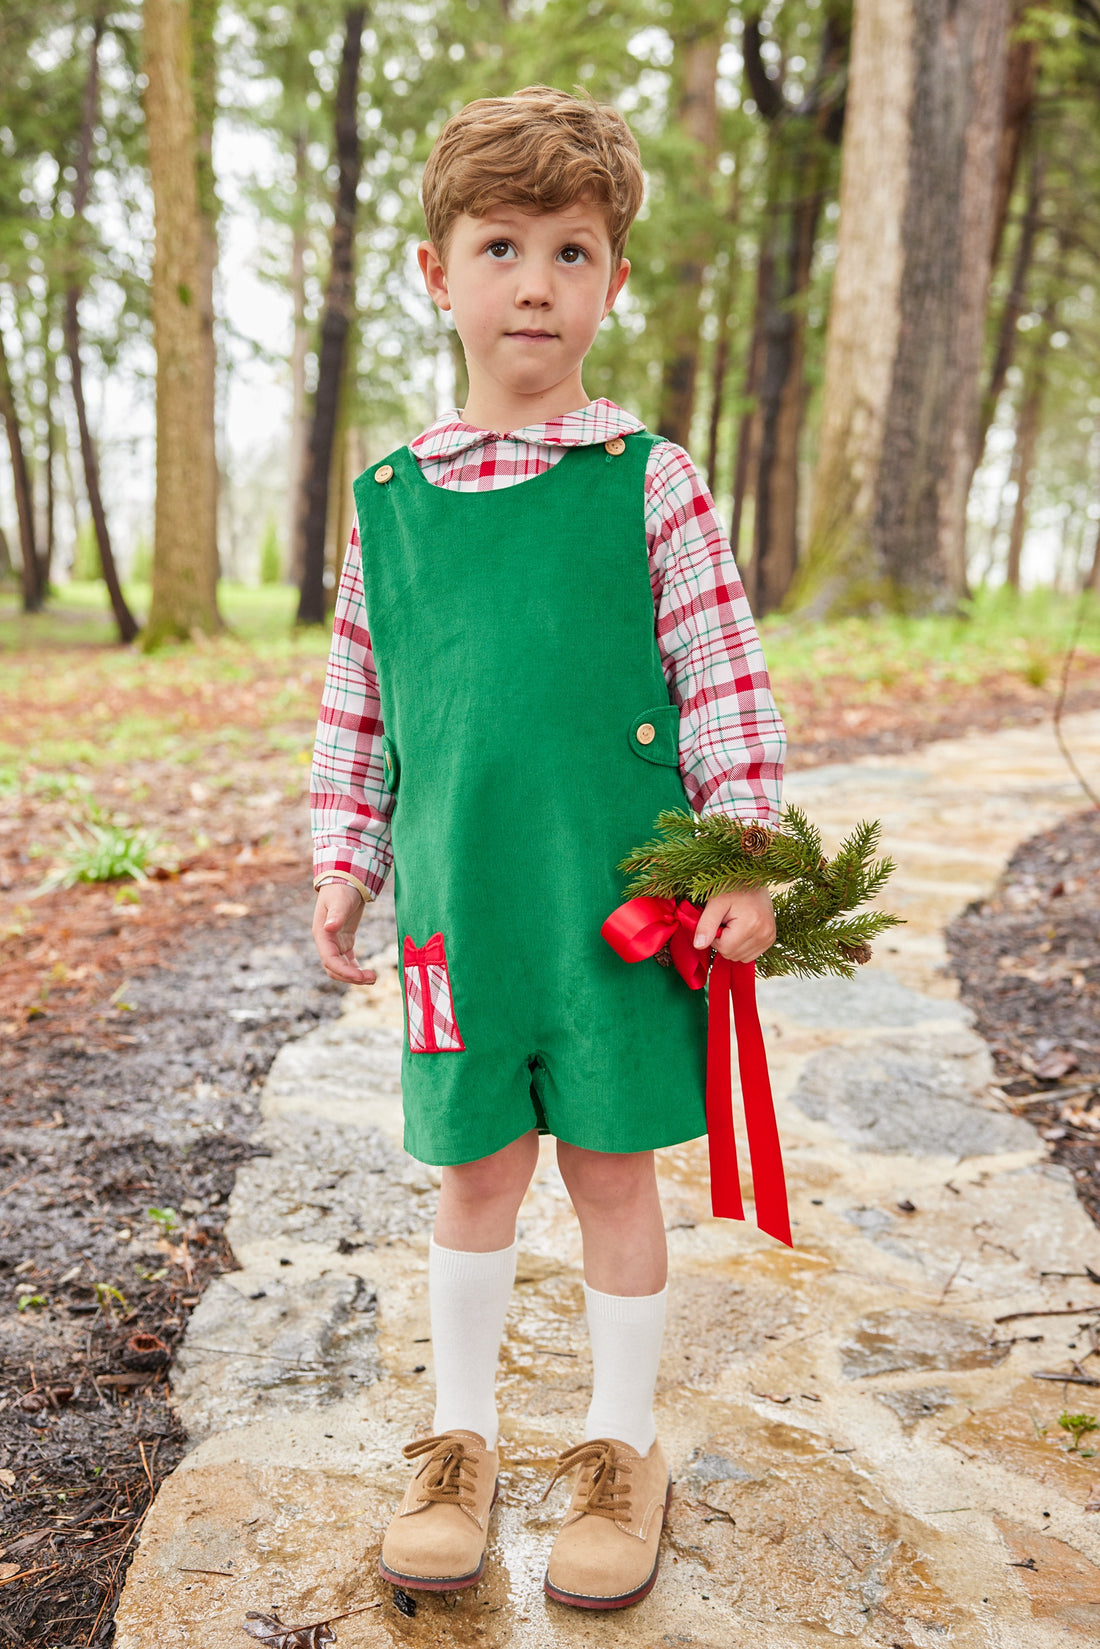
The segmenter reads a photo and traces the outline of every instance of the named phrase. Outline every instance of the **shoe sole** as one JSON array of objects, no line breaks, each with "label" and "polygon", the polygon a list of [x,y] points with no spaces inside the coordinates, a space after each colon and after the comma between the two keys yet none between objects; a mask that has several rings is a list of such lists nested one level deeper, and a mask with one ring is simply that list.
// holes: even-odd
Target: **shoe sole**
[{"label": "shoe sole", "polygon": [[406,1591],[444,1592],[461,1590],[474,1586],[481,1579],[485,1566],[484,1556],[477,1569],[464,1576],[435,1578],[403,1574],[387,1567],[379,1557],[378,1571],[382,1579]]},{"label": "shoe sole", "polygon": [[[571,1593],[561,1590],[550,1581],[548,1570],[544,1577],[543,1588],[546,1595],[552,1600],[572,1607],[597,1611],[606,1611],[628,1607],[644,1599],[652,1590],[656,1582],[660,1560],[659,1548],[653,1567],[644,1583],[632,1592],[611,1597],[603,1597]],[[672,1498],[672,1484],[670,1480],[667,1492],[662,1521],[662,1531]]]},{"label": "shoe sole", "polygon": [[[406,1591],[422,1591],[438,1593],[466,1589],[475,1585],[482,1577],[486,1563],[486,1555],[484,1552],[480,1562],[475,1570],[458,1577],[428,1577],[404,1574],[389,1568],[380,1555],[378,1561],[378,1571],[382,1579]],[[500,1494],[499,1480],[495,1485],[490,1507],[491,1512]]]}]

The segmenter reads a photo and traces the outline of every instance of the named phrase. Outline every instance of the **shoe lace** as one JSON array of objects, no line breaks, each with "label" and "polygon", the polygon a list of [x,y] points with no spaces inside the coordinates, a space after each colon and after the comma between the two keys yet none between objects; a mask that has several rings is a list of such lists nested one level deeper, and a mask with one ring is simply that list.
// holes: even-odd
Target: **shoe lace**
[{"label": "shoe lace", "polygon": [[428,1457],[418,1471],[423,1496],[428,1501],[454,1504],[471,1511],[475,1503],[475,1468],[461,1439],[446,1433],[417,1440],[403,1447],[405,1458],[412,1460],[424,1455]]},{"label": "shoe lace", "polygon": [[609,1439],[596,1439],[573,1447],[559,1455],[556,1469],[544,1495],[544,1500],[556,1482],[575,1467],[592,1467],[592,1475],[587,1487],[583,1504],[577,1508],[586,1514],[606,1517],[616,1521],[629,1517],[631,1506],[629,1477],[632,1465],[622,1457],[614,1441]]}]

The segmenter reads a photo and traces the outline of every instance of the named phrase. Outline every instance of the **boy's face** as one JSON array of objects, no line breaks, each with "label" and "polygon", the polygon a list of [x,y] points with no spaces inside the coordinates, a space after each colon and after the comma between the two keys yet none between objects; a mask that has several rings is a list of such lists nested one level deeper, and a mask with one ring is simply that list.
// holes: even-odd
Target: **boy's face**
[{"label": "boy's face", "polygon": [[[580,382],[581,366],[603,318],[609,313],[630,271],[625,259],[613,270],[610,241],[603,211],[594,203],[578,202],[554,213],[528,213],[502,204],[478,219],[463,213],[454,223],[444,267],[430,243],[421,244],[418,255],[428,291],[440,308],[451,312],[466,354],[471,392],[466,411],[470,421],[480,421],[495,413],[513,419],[505,428],[575,409],[586,400]],[[485,421],[483,427],[502,428],[498,421]]]}]

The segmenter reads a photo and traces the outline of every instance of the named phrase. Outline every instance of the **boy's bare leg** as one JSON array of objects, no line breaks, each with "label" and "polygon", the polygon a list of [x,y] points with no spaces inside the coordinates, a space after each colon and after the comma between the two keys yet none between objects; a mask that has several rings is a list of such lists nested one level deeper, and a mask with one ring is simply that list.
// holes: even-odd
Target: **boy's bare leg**
[{"label": "boy's bare leg", "polygon": [[480,1253],[503,1249],[514,1242],[516,1216],[538,1160],[538,1131],[532,1130],[504,1148],[480,1160],[443,1168],[441,1189],[433,1239],[440,1247]]},{"label": "boy's bare leg", "polygon": [[494,1391],[500,1341],[516,1268],[515,1218],[538,1159],[538,1134],[534,1130],[484,1159],[443,1169],[439,1207],[429,1255],[429,1296],[436,1383],[435,1432],[470,1431],[482,1437],[491,1451],[497,1444],[497,1419]]},{"label": "boy's bare leg", "polygon": [[666,1309],[667,1248],[652,1151],[621,1155],[594,1152],[558,1142],[558,1163],[581,1224],[584,1252],[586,1310],[593,1357],[593,1393],[585,1428],[585,1439],[610,1438],[625,1443],[645,1457],[656,1440],[653,1403]]},{"label": "boy's bare leg", "polygon": [[653,1151],[617,1155],[590,1151],[559,1141],[557,1147],[558,1164],[580,1222],[583,1241],[585,1282],[593,1289],[616,1296],[642,1296],[655,1294],[664,1288],[667,1278],[667,1251],[663,1216],[658,1195]]}]

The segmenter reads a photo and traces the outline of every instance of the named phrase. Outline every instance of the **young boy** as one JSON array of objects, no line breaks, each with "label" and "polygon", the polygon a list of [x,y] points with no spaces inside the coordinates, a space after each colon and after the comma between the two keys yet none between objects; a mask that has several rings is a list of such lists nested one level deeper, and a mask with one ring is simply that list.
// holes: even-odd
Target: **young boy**
[{"label": "young boy", "polygon": [[[652,1413],[666,1302],[666,1247],[653,1150],[704,1134],[705,1005],[670,969],[622,963],[600,936],[601,923],[623,898],[617,862],[649,833],[662,808],[685,805],[775,822],[784,740],[755,631],[712,500],[688,455],[606,400],[589,402],[580,379],[585,357],[630,272],[622,248],[644,193],[638,146],[617,112],[542,86],[468,105],[445,125],[426,166],[422,190],[429,237],[417,251],[428,294],[453,319],[469,366],[466,401],[356,483],[357,527],[343,572],[315,760],[316,946],[330,978],[369,982],[353,956],[357,920],[393,865],[408,1028],[402,1069],[406,1149],[443,1172],[428,1273],[436,1394],[433,1434],[404,1449],[418,1467],[381,1546],[380,1573],[405,1588],[456,1590],[479,1579],[498,1470],[495,1366],[516,1264],[516,1216],[537,1161],[540,1130],[556,1136],[558,1165],[580,1222],[595,1385],[583,1438],[559,1458],[558,1474],[578,1468],[571,1507],[549,1555],[546,1592],[584,1609],[622,1608],[652,1588],[670,1483]],[[694,941],[738,961],[756,959],[775,937],[769,896],[753,889],[711,899]]]}]

